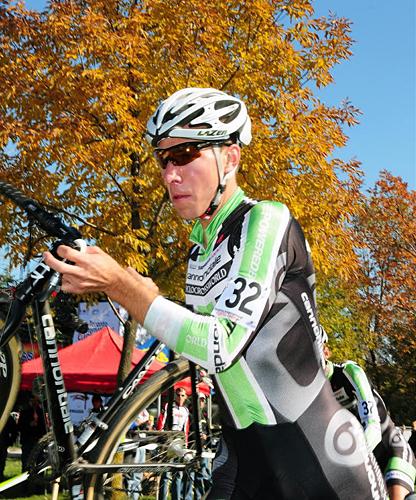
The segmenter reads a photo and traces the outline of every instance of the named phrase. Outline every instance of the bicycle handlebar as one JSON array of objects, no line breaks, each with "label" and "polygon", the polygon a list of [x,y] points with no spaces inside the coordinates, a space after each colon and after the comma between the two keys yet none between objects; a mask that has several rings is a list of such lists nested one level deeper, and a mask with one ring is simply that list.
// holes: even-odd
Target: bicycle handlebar
[{"label": "bicycle handlebar", "polygon": [[[50,236],[60,238],[52,246],[50,250],[53,255],[59,259],[61,259],[56,252],[59,245],[65,244],[77,249],[81,250],[85,247],[85,243],[82,239],[80,232],[75,228],[64,224],[60,218],[47,211],[37,202],[27,197],[17,189],[5,182],[0,181],[0,193],[7,197],[26,212],[28,216],[36,220],[39,226]],[[0,340],[0,349],[11,338],[24,316],[26,307],[36,296],[40,296],[49,282],[57,273],[44,263],[42,259],[33,271],[29,273],[26,279],[17,286],[10,314],[8,319],[3,327],[3,331]]]},{"label": "bicycle handlebar", "polygon": [[67,240],[72,241],[81,238],[81,235],[77,229],[63,223],[61,219],[47,211],[37,202],[27,197],[16,188],[5,182],[0,181],[0,193],[8,198],[24,210],[31,217],[37,221],[39,225],[48,235],[57,237],[65,241]]}]

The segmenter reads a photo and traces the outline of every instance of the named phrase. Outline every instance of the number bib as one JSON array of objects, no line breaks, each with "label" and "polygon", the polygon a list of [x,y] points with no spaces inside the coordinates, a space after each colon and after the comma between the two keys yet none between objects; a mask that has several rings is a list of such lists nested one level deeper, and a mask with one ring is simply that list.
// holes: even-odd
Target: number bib
[{"label": "number bib", "polygon": [[215,308],[215,314],[219,317],[225,317],[249,329],[253,329],[257,326],[263,311],[265,300],[269,293],[268,287],[264,287],[258,282],[240,276],[228,284],[224,290]]}]

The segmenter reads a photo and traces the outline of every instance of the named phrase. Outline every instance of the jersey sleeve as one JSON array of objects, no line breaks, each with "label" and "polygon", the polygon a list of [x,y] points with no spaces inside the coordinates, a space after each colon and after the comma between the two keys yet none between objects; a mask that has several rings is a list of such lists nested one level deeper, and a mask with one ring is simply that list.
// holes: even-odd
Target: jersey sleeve
[{"label": "jersey sleeve", "polygon": [[217,373],[227,369],[240,354],[270,308],[285,275],[287,254],[287,234],[291,218],[289,211],[286,206],[275,202],[262,202],[255,205],[250,211],[243,224],[240,247],[235,256],[225,286],[210,315],[203,315],[192,312],[162,297],[158,297],[151,305],[145,319],[145,328],[175,351],[207,369],[208,373]]},{"label": "jersey sleeve", "polygon": [[382,435],[380,421],[380,417],[378,413],[376,401],[369,381],[363,369],[355,363],[351,361],[347,361],[344,365],[344,372],[353,387],[357,399],[358,409],[360,420],[363,427],[368,450],[372,451],[382,439]]},{"label": "jersey sleeve", "polygon": [[165,405],[165,406],[161,411],[158,417],[156,425],[156,430],[158,430],[159,431],[164,429],[165,422],[166,418],[166,409],[167,405]]},{"label": "jersey sleeve", "polygon": [[399,427],[396,427],[389,414],[382,398],[376,390],[373,391],[376,401],[382,429],[382,442],[375,451],[375,456],[381,455],[389,457],[384,473],[387,486],[395,485],[395,484],[403,486],[410,492],[414,492],[414,487],[416,475],[416,461],[412,450]]}]

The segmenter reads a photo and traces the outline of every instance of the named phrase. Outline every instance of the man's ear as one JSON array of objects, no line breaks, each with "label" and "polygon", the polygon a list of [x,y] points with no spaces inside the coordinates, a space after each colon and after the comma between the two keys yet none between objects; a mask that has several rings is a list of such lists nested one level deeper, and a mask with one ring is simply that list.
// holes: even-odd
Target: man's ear
[{"label": "man's ear", "polygon": [[236,144],[232,144],[227,148],[226,155],[226,159],[224,171],[224,175],[232,171],[238,167],[240,161],[241,153],[241,148]]}]

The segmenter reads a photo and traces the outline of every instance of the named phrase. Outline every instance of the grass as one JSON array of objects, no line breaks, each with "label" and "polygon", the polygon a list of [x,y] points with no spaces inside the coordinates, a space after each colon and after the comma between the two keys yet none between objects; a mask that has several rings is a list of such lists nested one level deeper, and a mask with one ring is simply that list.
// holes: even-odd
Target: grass
[{"label": "grass", "polygon": [[[9,489],[0,493],[1,498],[20,500],[46,500],[51,498],[51,494],[46,491],[46,487],[43,492],[41,487],[36,487],[26,481]],[[18,475],[21,473],[21,463],[20,459],[7,459],[4,473],[5,479],[8,479]],[[59,493],[59,500],[68,500],[70,496],[66,493]]]},{"label": "grass", "polygon": [[[6,491],[0,493],[0,498],[19,500],[48,500],[51,498],[51,494],[46,491],[42,493],[37,492],[33,494],[29,493],[33,485],[29,485],[28,481],[26,481]],[[7,459],[4,474],[6,479],[19,475],[21,472],[21,463],[20,459]],[[59,500],[69,500],[70,497],[68,493],[63,493],[59,492]],[[151,496],[142,496],[142,500],[154,500],[155,497]]]}]

